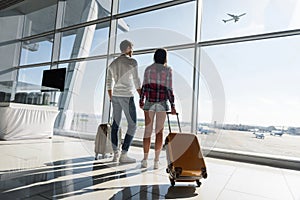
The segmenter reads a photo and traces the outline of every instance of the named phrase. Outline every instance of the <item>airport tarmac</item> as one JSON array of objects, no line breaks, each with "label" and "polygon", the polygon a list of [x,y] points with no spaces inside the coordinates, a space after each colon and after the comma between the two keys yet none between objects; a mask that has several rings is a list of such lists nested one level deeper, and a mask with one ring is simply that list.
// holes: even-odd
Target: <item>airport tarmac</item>
[{"label": "airport tarmac", "polygon": [[[263,154],[269,154],[275,156],[279,156],[300,158],[299,143],[300,145],[300,136],[285,134],[281,136],[273,136],[268,133],[265,133],[265,139],[257,139],[253,133],[254,132],[246,131],[225,130],[219,129],[215,129],[216,133],[203,134],[197,133],[198,137],[201,143],[201,147],[207,149],[222,149],[247,152]],[[144,130],[140,126],[137,130],[135,137],[136,140],[142,140]],[[167,127],[165,127],[164,132],[164,139],[169,132]],[[183,132],[190,133],[184,126]],[[155,138],[154,132],[151,137],[153,142]],[[179,131],[175,129],[174,132]]]}]

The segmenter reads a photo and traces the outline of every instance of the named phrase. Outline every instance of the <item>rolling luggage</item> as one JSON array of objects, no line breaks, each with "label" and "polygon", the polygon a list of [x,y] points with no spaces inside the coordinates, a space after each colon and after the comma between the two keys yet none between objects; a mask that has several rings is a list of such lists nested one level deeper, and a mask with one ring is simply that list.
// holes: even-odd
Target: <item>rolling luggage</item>
[{"label": "rolling luggage", "polygon": [[[94,147],[95,155],[95,160],[97,160],[99,154],[102,154],[102,158],[105,158],[106,154],[112,154],[113,152],[111,138],[111,123],[109,122],[110,120],[111,104],[110,102],[109,110],[108,123],[101,124],[98,126],[97,133],[95,140],[95,149]],[[118,137],[119,145],[120,147],[121,139],[121,128],[120,128],[118,133]]]},{"label": "rolling luggage", "polygon": [[205,162],[203,157],[198,139],[196,135],[191,133],[181,133],[181,129],[179,121],[178,113],[176,113],[177,117],[177,120],[179,128],[179,133],[172,132],[171,129],[169,117],[170,112],[167,112],[167,116],[169,128],[169,133],[165,140],[164,146],[166,150],[167,160],[168,165],[166,171],[169,175],[169,178],[172,186],[174,186],[176,182],[191,182],[196,181],[198,188],[201,184],[200,179],[203,178],[207,178],[207,174]]}]

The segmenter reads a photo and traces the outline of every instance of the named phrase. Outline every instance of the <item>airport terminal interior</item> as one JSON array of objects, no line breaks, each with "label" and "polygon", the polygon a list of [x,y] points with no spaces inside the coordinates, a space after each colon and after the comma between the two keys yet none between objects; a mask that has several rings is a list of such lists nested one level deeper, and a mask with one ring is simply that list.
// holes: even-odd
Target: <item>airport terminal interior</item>
[{"label": "airport terminal interior", "polygon": [[[300,200],[300,121],[299,65],[300,5],[299,0],[263,0],[259,1],[211,0],[51,0],[44,1],[28,0],[0,0],[0,150],[2,155],[0,165],[0,199],[136,199],[269,200]],[[145,126],[143,110],[139,108],[139,96],[137,91],[134,95],[137,117],[137,129],[127,155],[136,158],[136,163],[113,162],[112,154],[95,155],[95,140],[99,124],[112,123],[110,103],[105,83],[108,65],[121,54],[119,46],[124,39],[133,42],[133,58],[138,62],[138,74],[142,82],[145,68],[152,64],[156,48],[164,48],[168,51],[167,64],[172,70],[175,102],[180,128],[175,115],[170,117],[170,126],[173,132],[196,136],[201,148],[206,167],[207,177],[202,174],[197,181],[188,179],[184,181],[173,179],[169,170],[168,144],[161,153],[157,170],[154,166],[154,153],[155,132],[151,137],[151,146],[147,168],[140,167],[143,156],[143,142]],[[120,127],[123,139],[128,125],[124,115]],[[164,142],[170,131],[166,120],[163,134]],[[177,148],[185,148],[183,144]]]}]

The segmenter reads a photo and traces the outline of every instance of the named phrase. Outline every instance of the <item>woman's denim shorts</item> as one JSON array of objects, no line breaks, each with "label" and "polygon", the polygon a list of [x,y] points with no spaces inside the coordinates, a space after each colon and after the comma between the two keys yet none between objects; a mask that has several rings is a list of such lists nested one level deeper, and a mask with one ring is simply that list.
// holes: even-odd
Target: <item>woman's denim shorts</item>
[{"label": "woman's denim shorts", "polygon": [[155,102],[150,102],[147,100],[146,99],[143,110],[146,111],[162,112],[165,112],[169,110],[169,104],[168,106],[167,101]]}]

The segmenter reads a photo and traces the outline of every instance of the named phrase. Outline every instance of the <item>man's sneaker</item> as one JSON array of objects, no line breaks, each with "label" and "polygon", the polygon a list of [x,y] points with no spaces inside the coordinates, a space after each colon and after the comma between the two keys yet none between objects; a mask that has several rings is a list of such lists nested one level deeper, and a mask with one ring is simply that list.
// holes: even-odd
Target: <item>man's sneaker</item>
[{"label": "man's sneaker", "polygon": [[136,161],[136,159],[132,158],[128,156],[127,157],[127,153],[122,153],[119,160],[120,163],[135,163]]},{"label": "man's sneaker", "polygon": [[143,168],[147,168],[147,160],[144,160],[144,158],[141,162],[141,167]]},{"label": "man's sneaker", "polygon": [[154,159],[154,169],[158,169],[159,167],[159,161],[155,161]]},{"label": "man's sneaker", "polygon": [[119,157],[120,157],[119,151],[115,151],[114,153],[113,162],[118,162],[119,161]]}]

